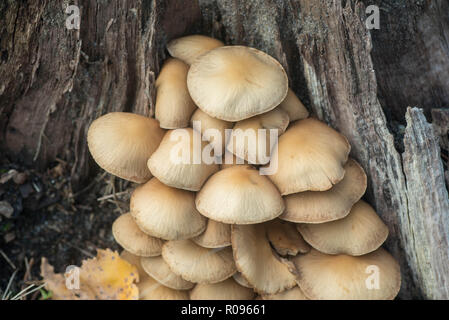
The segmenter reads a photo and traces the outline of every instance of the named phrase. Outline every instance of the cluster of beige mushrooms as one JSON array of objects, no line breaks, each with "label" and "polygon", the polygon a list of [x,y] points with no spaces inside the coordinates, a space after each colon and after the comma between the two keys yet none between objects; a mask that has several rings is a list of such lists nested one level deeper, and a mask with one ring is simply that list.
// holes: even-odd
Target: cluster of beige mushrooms
[{"label": "cluster of beige mushrooms", "polygon": [[[114,238],[125,249],[121,256],[139,268],[140,299],[393,299],[398,293],[401,283],[399,266],[393,257],[381,247],[388,235],[388,230],[371,206],[362,200],[368,182],[361,165],[349,158],[350,146],[346,138],[322,122],[310,117],[307,110],[289,87],[287,76],[282,66],[270,56],[256,49],[243,46],[225,46],[221,41],[200,35],[191,35],[171,41],[167,48],[172,57],[165,61],[156,82],[157,89],[155,119],[134,114],[115,112],[104,115],[93,122],[88,133],[88,145],[93,158],[105,170],[114,175],[140,184],[131,195],[130,212],[119,217],[112,226]],[[212,153],[216,162],[194,161],[194,151],[187,162],[172,162],[173,152],[193,151],[195,139],[199,137],[202,152]],[[259,129],[276,130],[276,170],[269,176],[260,173],[273,159],[271,137],[263,136]],[[256,131],[257,142],[234,143],[236,129]],[[254,150],[265,150],[272,157],[267,160]],[[190,138],[183,140],[176,139],[180,130]],[[221,135],[206,134],[208,129],[216,129]],[[194,122],[202,124],[200,129],[195,129]]]}]

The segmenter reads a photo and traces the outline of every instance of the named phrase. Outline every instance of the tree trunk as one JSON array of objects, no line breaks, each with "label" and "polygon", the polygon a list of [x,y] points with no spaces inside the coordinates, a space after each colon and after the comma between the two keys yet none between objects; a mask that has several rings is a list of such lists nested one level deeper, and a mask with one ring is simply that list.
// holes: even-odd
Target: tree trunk
[{"label": "tree trunk", "polygon": [[[291,87],[315,115],[346,135],[352,146],[352,156],[362,164],[370,180],[366,197],[389,226],[390,234],[386,246],[400,262],[403,278],[400,297],[449,299],[449,203],[442,156],[447,158],[448,134],[449,97],[449,6],[446,0],[366,1],[366,5],[377,4],[381,9],[380,30],[368,30],[365,25],[365,1],[347,0],[318,1],[300,0],[283,1],[269,0],[204,0],[192,1],[168,0],[90,1],[48,0],[23,2],[8,0],[0,6],[0,41],[0,148],[8,157],[44,169],[58,157],[71,164],[73,189],[79,188],[97,168],[90,158],[86,143],[86,132],[91,121],[102,114],[113,111],[127,111],[152,116],[155,96],[154,81],[162,62],[166,57],[165,44],[171,39],[185,34],[200,33],[217,37],[229,44],[244,44],[263,50],[279,60],[288,73]],[[71,4],[79,5],[81,13],[81,30],[67,30],[65,8]],[[425,117],[435,120],[432,126]]]}]

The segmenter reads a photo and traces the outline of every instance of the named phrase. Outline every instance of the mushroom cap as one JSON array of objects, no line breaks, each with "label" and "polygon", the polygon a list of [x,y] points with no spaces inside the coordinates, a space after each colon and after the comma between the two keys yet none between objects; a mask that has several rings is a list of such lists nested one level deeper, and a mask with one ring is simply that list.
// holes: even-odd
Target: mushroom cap
[{"label": "mushroom cap", "polygon": [[286,98],[280,103],[279,107],[285,111],[286,111],[289,117],[290,121],[294,121],[304,119],[308,117],[309,116],[309,112],[308,111],[302,103],[297,97],[293,91],[289,88],[288,91]]},{"label": "mushroom cap", "polygon": [[227,148],[227,149],[238,157],[247,161],[252,164],[267,164],[270,160],[272,148],[277,141],[271,141],[271,129],[277,130],[276,138],[285,132],[289,123],[289,117],[287,113],[280,108],[276,108],[268,112],[238,122],[234,125]]},{"label": "mushroom cap", "polygon": [[288,195],[284,197],[286,208],[280,219],[297,223],[320,223],[342,219],[349,213],[353,205],[362,197],[366,190],[367,184],[367,177],[362,167],[354,159],[349,159],[344,167],[345,173],[344,178],[330,189],[326,191],[308,191]]},{"label": "mushroom cap", "polygon": [[271,295],[263,295],[262,298],[264,300],[309,300],[304,294],[298,286],[296,286],[292,288],[284,291],[280,293]]},{"label": "mushroom cap", "polygon": [[198,211],[205,216],[211,219],[228,224],[249,224],[258,223],[274,219],[280,215],[284,209],[284,205],[283,200],[275,186],[264,176],[260,175],[257,170],[249,166],[234,166],[220,171],[213,175],[205,184],[197,196],[195,201]]},{"label": "mushroom cap", "polygon": [[122,112],[113,112],[104,115],[93,121],[89,128],[87,138],[89,150],[97,164],[106,171],[114,175],[123,179],[139,183],[144,183],[152,177],[151,173],[148,169],[146,163],[149,158],[159,145],[164,135],[164,130],[160,128],[158,122],[154,119],[135,114]]},{"label": "mushroom cap", "polygon": [[[201,140],[201,135],[190,128],[171,130],[167,132],[159,146],[149,159],[147,165],[153,175],[166,185],[176,188],[194,191],[199,191],[208,177],[219,170],[219,166],[215,162],[208,164],[201,159],[201,154],[199,155],[201,161],[195,163],[194,155],[197,153],[194,148],[195,144],[194,141],[201,141],[201,152],[208,143]],[[183,152],[190,156],[187,162],[179,161],[178,163],[172,158],[176,151]]]},{"label": "mushroom cap", "polygon": [[200,284],[196,285],[194,289],[190,292],[190,296],[191,300],[250,300],[254,298],[254,293],[252,289],[244,287],[240,285],[231,277],[221,282],[213,284]]},{"label": "mushroom cap", "polygon": [[231,235],[233,252],[235,261],[237,268],[251,285],[257,293],[268,294],[275,294],[296,286],[295,276],[292,272],[293,270],[286,260],[277,257],[271,248],[267,238],[264,224],[255,224],[253,225],[233,225]]},{"label": "mushroom cap", "polygon": [[[214,118],[205,113],[201,109],[197,109],[193,114],[191,118],[191,125],[193,126],[193,121],[199,121],[201,124],[201,133],[204,139],[205,138],[216,148],[219,153],[215,153],[216,156],[221,156],[225,149],[226,145],[226,129],[232,129],[234,123]],[[210,138],[204,135],[207,131],[205,130],[216,129],[221,135],[219,140],[215,142],[215,137],[213,136]]]},{"label": "mushroom cap", "polygon": [[178,38],[173,40],[168,43],[167,48],[168,51],[171,56],[182,60],[189,65],[193,63],[196,58],[209,51],[213,49],[224,45],[223,42],[213,38],[201,35],[190,35],[184,37]]},{"label": "mushroom cap", "polygon": [[169,288],[177,290],[189,290],[194,287],[194,283],[185,280],[180,276],[176,274],[171,271],[168,265],[162,257],[158,256],[159,257],[145,257],[141,258],[140,262],[143,269],[148,275],[157,281],[161,284]]},{"label": "mushroom cap", "polygon": [[345,137],[319,120],[309,118],[295,122],[279,139],[278,146],[278,168],[276,172],[269,177],[275,184],[283,195],[306,191],[323,191],[328,190],[335,184],[343,179],[345,172],[343,166],[347,162],[350,149],[350,145]]},{"label": "mushroom cap", "polygon": [[343,254],[355,256],[363,255],[378,249],[387,238],[389,232],[388,228],[379,217],[371,206],[362,200],[359,200],[353,207],[348,215],[344,218],[339,220],[318,224],[298,224],[297,228],[307,242],[313,247],[321,252],[328,254]]},{"label": "mushroom cap", "polygon": [[132,265],[135,266],[138,271],[139,277],[139,279],[142,279],[146,277],[147,275],[145,271],[143,269],[140,262],[141,257],[133,254],[128,251],[124,250],[120,253],[120,257]]},{"label": "mushroom cap", "polygon": [[241,273],[237,271],[233,276],[234,280],[239,284],[247,288],[253,288],[251,284],[247,281]]},{"label": "mushroom cap", "polygon": [[267,236],[269,241],[279,255],[284,256],[288,255],[295,256],[299,253],[306,253],[310,251],[310,247],[297,230],[293,224],[287,223],[278,219],[277,219],[267,222]]},{"label": "mushroom cap", "polygon": [[182,290],[175,290],[164,286],[151,277],[147,276],[137,284],[139,291],[139,299],[142,300],[189,300],[189,295],[188,291]]},{"label": "mushroom cap", "polygon": [[[248,162],[243,159],[236,157],[235,154],[234,154],[230,152],[226,149],[222,157],[222,162],[220,166],[221,170],[234,166],[239,165],[248,165]],[[231,160],[226,160],[229,159]]]},{"label": "mushroom cap", "polygon": [[[308,253],[304,255],[299,255],[292,259],[298,270],[297,282],[300,288],[309,299],[318,300],[385,300],[394,299],[398,293],[400,288],[401,280],[400,268],[396,261],[388,252],[381,248],[366,255],[356,257],[345,255],[328,255],[313,249]],[[370,277],[374,276],[378,270],[379,288],[374,287]]]},{"label": "mushroom cap", "polygon": [[140,229],[144,232],[155,237],[167,240],[179,240],[192,238],[202,233],[206,227],[206,220],[197,210],[195,206],[195,193],[189,191],[173,188],[165,185],[155,178],[152,178],[149,182],[136,188],[131,197],[130,206],[131,213]]},{"label": "mushroom cap", "polygon": [[192,239],[197,245],[207,248],[220,248],[232,245],[231,244],[231,225],[215,221],[211,219],[208,219],[206,230],[198,236]]},{"label": "mushroom cap", "polygon": [[243,46],[224,46],[212,50],[195,60],[188,73],[187,83],[190,94],[197,106],[212,117],[228,121],[239,121],[272,110],[283,101],[287,94],[288,88],[288,78],[281,64],[266,53],[256,49]]},{"label": "mushroom cap", "polygon": [[209,249],[196,245],[193,241],[187,240],[181,240],[177,241],[170,241],[164,244],[162,252],[162,256],[169,266],[172,271],[188,281],[199,283],[215,283],[223,281],[233,275],[236,271],[236,267],[233,260],[232,251],[230,247],[214,249]]},{"label": "mushroom cap", "polygon": [[115,239],[124,249],[137,256],[142,256],[147,257],[160,255],[162,250],[163,241],[159,239],[146,234],[140,230],[135,221],[129,212],[118,217],[114,222],[112,226],[112,232]]},{"label": "mushroom cap", "polygon": [[156,91],[155,117],[159,122],[161,128],[172,129],[187,127],[189,124],[191,116],[196,107],[187,89],[187,74],[189,66],[180,60],[169,58],[165,62],[156,81]]}]

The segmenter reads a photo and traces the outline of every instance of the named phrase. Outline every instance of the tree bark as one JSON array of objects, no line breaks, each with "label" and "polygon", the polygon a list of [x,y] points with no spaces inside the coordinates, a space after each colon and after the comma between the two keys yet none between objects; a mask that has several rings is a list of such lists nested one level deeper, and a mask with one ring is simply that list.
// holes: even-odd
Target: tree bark
[{"label": "tree bark", "polygon": [[[229,44],[249,45],[265,51],[280,61],[289,75],[290,85],[313,114],[345,134],[352,145],[351,155],[361,163],[370,179],[366,197],[389,227],[391,233],[385,247],[400,261],[403,281],[400,298],[449,299],[449,200],[444,178],[447,165],[440,157],[447,156],[449,91],[449,5],[445,0],[381,1],[334,0],[328,1],[292,0],[288,1],[264,0],[200,0],[196,1],[160,0],[98,1],[82,0],[32,1],[26,4],[21,1],[8,0],[0,5],[0,37],[0,147],[10,158],[19,159],[30,165],[47,168],[57,156],[71,164],[73,188],[80,187],[97,168],[91,161],[86,144],[86,132],[91,121],[102,114],[112,111],[127,111],[152,116],[155,96],[154,81],[162,62],[166,57],[165,45],[169,40],[185,34],[200,33],[217,37]],[[365,4],[376,4],[381,7],[380,30],[368,30],[365,25]],[[67,30],[65,8],[70,4],[77,4],[81,10],[81,30]],[[425,117],[435,120],[432,126]]]}]

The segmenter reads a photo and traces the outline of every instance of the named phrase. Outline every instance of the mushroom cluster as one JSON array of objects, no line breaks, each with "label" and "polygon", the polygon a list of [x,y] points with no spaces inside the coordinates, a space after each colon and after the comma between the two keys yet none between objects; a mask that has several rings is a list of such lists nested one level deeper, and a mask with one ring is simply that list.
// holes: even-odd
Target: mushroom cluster
[{"label": "mushroom cluster", "polygon": [[[345,137],[321,121],[309,116],[308,111],[289,87],[287,75],[280,63],[262,51],[244,46],[225,46],[221,41],[200,35],[191,35],[171,41],[167,47],[171,57],[165,61],[156,81],[155,119],[133,114],[118,112],[106,114],[95,120],[89,128],[88,143],[91,154],[100,167],[112,174],[139,184],[131,195],[129,212],[119,217],[112,225],[114,238],[124,249],[122,257],[137,267],[140,275],[139,292],[141,299],[393,299],[399,291],[401,278],[398,263],[381,246],[388,236],[388,229],[370,205],[361,199],[367,187],[367,178],[363,169],[354,159],[349,158],[350,146]],[[183,161],[173,161],[181,156]]]}]

